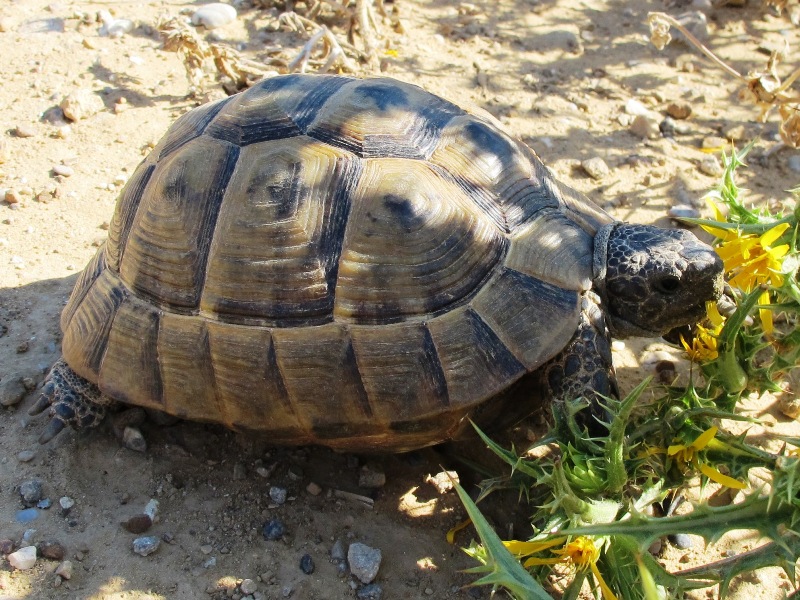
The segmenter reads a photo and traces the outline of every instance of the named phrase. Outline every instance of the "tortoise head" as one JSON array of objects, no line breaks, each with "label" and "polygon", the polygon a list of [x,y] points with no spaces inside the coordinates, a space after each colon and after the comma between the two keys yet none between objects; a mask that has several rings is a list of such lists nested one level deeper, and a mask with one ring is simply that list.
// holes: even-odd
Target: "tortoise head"
[{"label": "tortoise head", "polygon": [[719,299],[723,289],[723,264],[716,252],[688,231],[676,229],[664,229],[652,226],[618,223],[613,223],[601,228],[595,239],[594,262],[594,288],[601,296],[612,335],[617,337],[662,335],[676,328],[701,321],[706,313],[705,303]]}]

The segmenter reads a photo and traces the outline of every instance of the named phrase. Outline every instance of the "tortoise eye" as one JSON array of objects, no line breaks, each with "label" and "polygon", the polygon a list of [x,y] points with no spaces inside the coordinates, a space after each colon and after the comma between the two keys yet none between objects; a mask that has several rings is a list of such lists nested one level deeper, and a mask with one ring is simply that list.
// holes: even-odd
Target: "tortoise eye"
[{"label": "tortoise eye", "polygon": [[681,287],[681,282],[679,278],[674,276],[666,276],[656,281],[654,286],[656,290],[665,294],[670,295],[679,291]]}]

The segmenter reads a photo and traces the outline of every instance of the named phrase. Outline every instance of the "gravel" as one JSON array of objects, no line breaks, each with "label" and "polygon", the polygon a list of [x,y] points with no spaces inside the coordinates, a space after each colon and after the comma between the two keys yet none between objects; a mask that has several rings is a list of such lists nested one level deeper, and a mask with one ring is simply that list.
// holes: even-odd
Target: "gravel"
[{"label": "gravel", "polygon": [[[21,373],[13,372],[4,377],[0,384],[0,405],[7,407],[16,405],[24,398],[26,391],[23,381],[23,377]],[[8,192],[6,192],[6,201],[8,201]]]},{"label": "gravel", "polygon": [[208,29],[214,29],[225,25],[236,19],[237,15],[235,8],[229,5],[220,3],[212,3],[201,7],[194,12],[191,17],[191,23],[196,26],[202,26]]},{"label": "gravel", "polygon": [[33,506],[41,500],[43,496],[43,484],[41,480],[37,479],[34,479],[23,482],[19,487],[19,492],[25,506]]},{"label": "gravel", "polygon": [[265,523],[262,529],[262,533],[265,539],[269,541],[276,541],[282,538],[282,537],[286,532],[285,526],[281,520],[277,519],[271,519]]},{"label": "gravel", "polygon": [[157,551],[162,541],[158,537],[152,536],[146,536],[144,537],[136,538],[132,544],[133,552],[142,556],[147,556]]},{"label": "gravel", "polygon": [[371,583],[360,588],[356,593],[356,597],[360,600],[381,600],[383,592],[382,587],[376,583]]},{"label": "gravel", "polygon": [[275,486],[271,486],[269,490],[269,494],[270,498],[275,504],[280,505],[285,504],[287,497],[287,492],[286,488]]},{"label": "gravel", "polygon": [[302,572],[308,575],[312,574],[315,570],[315,565],[313,559],[310,554],[305,554],[301,557],[299,565]]}]

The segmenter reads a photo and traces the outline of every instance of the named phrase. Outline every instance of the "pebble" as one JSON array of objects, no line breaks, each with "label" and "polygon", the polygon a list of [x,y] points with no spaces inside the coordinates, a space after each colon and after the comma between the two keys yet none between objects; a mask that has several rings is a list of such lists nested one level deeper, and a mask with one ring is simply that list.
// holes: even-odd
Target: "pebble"
[{"label": "pebble", "polygon": [[678,204],[670,208],[668,212],[669,217],[677,220],[685,218],[700,218],[701,216],[700,211],[692,206],[684,204]]},{"label": "pebble", "polygon": [[12,552],[14,547],[13,541],[9,539],[0,539],[0,554],[6,555]]},{"label": "pebble", "polygon": [[674,119],[679,120],[687,119],[692,113],[692,106],[687,102],[671,102],[666,109],[667,114]]},{"label": "pebble", "polygon": [[727,140],[721,137],[717,136],[708,136],[703,139],[701,144],[701,148],[707,150],[711,149],[715,150],[727,148]]},{"label": "pebble", "polygon": [[789,418],[796,419],[800,416],[800,397],[794,395],[789,393],[785,393],[780,396],[778,403],[778,409]]},{"label": "pebble", "polygon": [[[22,374],[18,372],[13,372],[4,377],[0,384],[0,405],[7,407],[16,405],[23,399],[26,393]],[[8,202],[8,191],[5,198]]]},{"label": "pebble", "polygon": [[73,92],[66,96],[59,105],[66,118],[72,121],[78,121],[90,117],[104,109],[105,106],[101,98],[90,89],[81,89]]},{"label": "pebble", "polygon": [[232,6],[221,3],[211,3],[203,6],[197,9],[191,16],[191,23],[196,26],[203,26],[208,29],[214,29],[225,25],[236,19],[237,15],[236,9]]},{"label": "pebble", "polygon": [[330,550],[330,558],[334,561],[342,561],[346,559],[346,554],[343,543],[340,539],[336,539]]},{"label": "pebble", "polygon": [[205,545],[200,546],[200,551],[205,555],[210,555],[213,550],[213,546],[209,544],[205,544]]},{"label": "pebble", "polygon": [[143,514],[148,515],[153,523],[158,522],[158,516],[159,502],[155,499],[150,499],[143,510]]},{"label": "pebble", "polygon": [[132,427],[125,427],[123,434],[123,443],[125,447],[133,451],[144,453],[147,449],[147,443],[139,429]]},{"label": "pebble", "polygon": [[688,549],[693,547],[693,541],[689,535],[681,533],[676,534],[672,534],[668,536],[669,542],[679,549]]},{"label": "pebble", "polygon": [[58,542],[52,541],[46,541],[38,544],[37,546],[39,554],[45,558],[62,561],[66,553],[64,546]]},{"label": "pebble", "polygon": [[351,573],[363,583],[368,584],[372,582],[377,575],[380,565],[382,557],[380,549],[373,548],[361,543],[357,542],[350,545],[348,549],[347,558]]},{"label": "pebble", "polygon": [[788,157],[787,164],[789,169],[794,172],[800,172],[800,155],[796,154]]},{"label": "pebble", "polygon": [[26,463],[31,461],[36,455],[34,451],[30,450],[24,450],[18,453],[17,457],[20,462]]},{"label": "pebble", "polygon": [[64,496],[59,499],[59,506],[61,510],[62,516],[67,516],[74,505],[75,501],[71,498],[67,496]]},{"label": "pebble", "polygon": [[692,133],[692,126],[687,122],[681,122],[677,121],[671,117],[666,116],[659,125],[659,128],[662,133],[667,136],[682,135],[686,135]]},{"label": "pebble", "polygon": [[41,480],[37,479],[33,479],[23,482],[19,487],[19,492],[23,502],[27,506],[33,506],[43,498],[43,484]]},{"label": "pebble", "polygon": [[714,177],[721,175],[723,171],[723,168],[718,158],[714,155],[706,155],[698,163],[698,169],[705,174]]},{"label": "pebble", "polygon": [[[691,11],[677,16],[676,19],[681,25],[702,42],[708,38],[708,28],[707,17],[703,12],[697,11]],[[680,39],[685,42],[683,35],[675,29],[675,35],[676,39]]]},{"label": "pebble", "polygon": [[18,549],[19,550],[8,555],[7,559],[11,566],[19,570],[26,570],[30,569],[35,565],[37,556],[37,550],[35,546],[29,546]]},{"label": "pebble", "polygon": [[244,579],[241,583],[239,587],[241,592],[246,595],[251,595],[255,593],[258,589],[257,585],[255,581],[251,579]]},{"label": "pebble", "polygon": [[287,498],[287,492],[286,488],[275,486],[271,486],[269,490],[269,495],[271,500],[276,504],[281,505],[285,503]]},{"label": "pebble", "polygon": [[737,141],[741,141],[745,136],[745,129],[743,125],[731,125],[723,129],[722,134],[727,140],[736,142]]},{"label": "pebble", "polygon": [[626,114],[637,116],[652,116],[652,111],[641,102],[635,99],[629,99],[626,103],[624,109]]},{"label": "pebble", "polygon": [[21,138],[28,138],[36,136],[38,132],[35,126],[28,124],[20,124],[15,127],[14,132],[14,136]]},{"label": "pebble", "polygon": [[459,483],[459,474],[455,471],[442,471],[432,476],[431,475],[427,475],[423,482],[433,485],[435,487],[439,494],[443,494],[453,490],[454,487],[453,482]]},{"label": "pebble", "polygon": [[286,532],[285,526],[281,520],[277,519],[271,519],[265,523],[262,529],[262,533],[265,539],[269,541],[275,541],[280,539]]},{"label": "pebble", "polygon": [[98,31],[99,35],[105,37],[118,38],[122,37],[125,33],[129,33],[133,29],[134,25],[132,21],[127,19],[115,19],[108,10],[102,10],[98,12],[98,16],[103,24]]},{"label": "pebble", "polygon": [[73,566],[71,561],[67,560],[59,564],[55,571],[55,575],[59,576],[62,580],[69,580],[72,578]]},{"label": "pebble", "polygon": [[371,489],[375,489],[383,487],[386,483],[386,474],[368,465],[363,465],[359,474],[359,481],[358,483],[359,487]]},{"label": "pebble", "polygon": [[142,556],[147,556],[157,551],[162,541],[158,537],[152,536],[147,536],[134,539],[132,544],[133,552]]},{"label": "pebble", "polygon": [[310,495],[314,496],[318,496],[322,491],[322,489],[320,485],[312,481],[306,486],[306,490]]},{"label": "pebble", "polygon": [[609,174],[610,170],[608,166],[601,157],[592,157],[581,162],[581,166],[586,173],[595,180],[600,180]]},{"label": "pebble", "polygon": [[383,592],[382,587],[376,583],[371,583],[360,588],[356,593],[356,597],[360,600],[381,600]]},{"label": "pebble", "polygon": [[660,133],[659,124],[655,119],[641,115],[637,115],[629,127],[629,131],[638,137],[645,139],[650,139],[658,137]]},{"label": "pebble", "polygon": [[16,190],[10,188],[5,190],[4,199],[9,205],[15,205],[20,202],[21,198],[21,194]]},{"label": "pebble", "polygon": [[144,533],[152,527],[153,522],[150,516],[146,514],[138,514],[121,523],[124,528],[131,533],[136,534]]},{"label": "pebble", "polygon": [[27,523],[36,519],[39,515],[38,509],[34,508],[28,508],[16,512],[15,517],[16,521],[20,523]]},{"label": "pebble", "polygon": [[54,166],[52,170],[53,170],[54,174],[65,177],[69,177],[73,175],[75,171],[72,167],[63,164],[59,164]]},{"label": "pebble", "polygon": [[649,546],[648,551],[651,555],[657,555],[661,552],[663,545],[662,539],[657,539]]},{"label": "pebble", "polygon": [[304,574],[309,575],[315,572],[315,565],[313,559],[310,554],[305,554],[301,557],[299,565],[301,570]]},{"label": "pebble", "polygon": [[37,508],[41,509],[45,509],[45,510],[50,508],[52,504],[51,500],[48,498],[44,498],[37,503]]}]

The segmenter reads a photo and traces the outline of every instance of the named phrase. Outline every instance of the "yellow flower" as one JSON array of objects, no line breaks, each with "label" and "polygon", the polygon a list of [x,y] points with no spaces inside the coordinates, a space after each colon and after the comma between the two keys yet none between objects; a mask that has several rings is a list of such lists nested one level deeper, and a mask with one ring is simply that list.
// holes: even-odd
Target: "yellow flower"
[{"label": "yellow flower", "polygon": [[704,449],[712,440],[718,431],[717,427],[713,426],[700,434],[694,441],[687,445],[681,444],[670,445],[667,450],[667,455],[677,462],[680,468],[685,472],[690,467],[697,469],[707,477],[713,481],[725,486],[736,489],[745,489],[746,484],[723,474],[706,464],[700,462],[698,456],[698,452]]},{"label": "yellow flower", "polygon": [[[539,565],[553,565],[563,563],[569,564],[577,571],[591,570],[601,589],[604,600],[618,600],[604,580],[597,566],[597,562],[600,556],[600,550],[591,538],[584,536],[580,536],[566,543],[567,538],[562,537],[544,541],[523,542],[519,541],[504,541],[503,543],[510,552],[519,558],[544,551],[549,550],[557,556],[551,557],[530,557],[522,564],[526,568]],[[552,548],[564,544],[559,548]]]},{"label": "yellow flower", "polygon": [[701,325],[697,325],[691,345],[686,341],[682,335],[680,337],[681,343],[691,361],[701,363],[712,361],[718,357],[718,338],[724,324],[724,319],[719,312],[715,302],[709,300],[706,304],[707,317],[711,324],[710,329]]},{"label": "yellow flower", "polygon": [[[723,261],[727,279],[731,285],[748,293],[763,282],[777,288],[783,284],[782,265],[783,259],[790,249],[789,244],[773,245],[790,227],[789,223],[780,223],[759,236],[752,234],[744,234],[738,230],[733,230],[704,225],[704,229],[721,240],[716,250]],[[765,290],[759,299],[760,308],[759,313],[764,331],[770,334],[774,329],[771,309],[767,308],[770,303],[769,291]],[[717,221],[725,222],[725,218],[716,204],[709,200]]]}]

